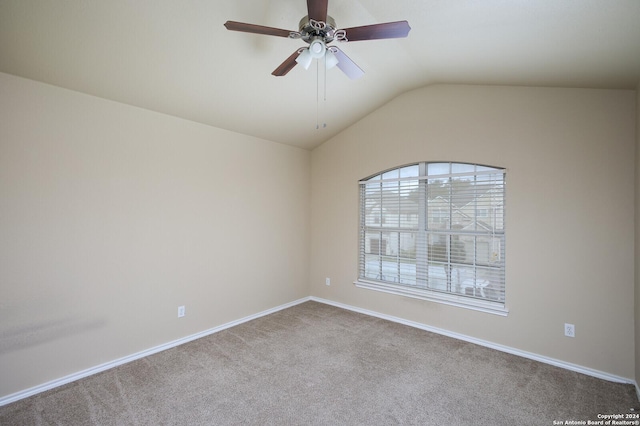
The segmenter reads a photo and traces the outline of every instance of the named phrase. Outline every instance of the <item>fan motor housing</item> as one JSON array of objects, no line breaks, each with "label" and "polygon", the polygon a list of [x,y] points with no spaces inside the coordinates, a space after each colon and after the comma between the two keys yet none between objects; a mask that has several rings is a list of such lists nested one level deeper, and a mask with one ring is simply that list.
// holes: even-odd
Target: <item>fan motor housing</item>
[{"label": "fan motor housing", "polygon": [[300,20],[299,27],[300,38],[305,42],[310,43],[315,39],[320,38],[327,44],[333,41],[336,28],[336,24],[334,19],[327,15],[327,19],[326,22],[319,22],[310,20],[308,14]]}]

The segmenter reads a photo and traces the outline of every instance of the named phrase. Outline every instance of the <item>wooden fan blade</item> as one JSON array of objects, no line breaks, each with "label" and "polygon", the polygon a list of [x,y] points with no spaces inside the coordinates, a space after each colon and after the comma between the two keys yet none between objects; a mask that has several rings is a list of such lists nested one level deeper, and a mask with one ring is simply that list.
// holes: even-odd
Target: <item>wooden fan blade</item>
[{"label": "wooden fan blade", "polygon": [[289,57],[277,68],[272,72],[272,75],[277,76],[284,76],[292,69],[297,65],[296,59],[299,55],[299,51],[297,50]]},{"label": "wooden fan blade", "polygon": [[276,28],[257,25],[233,21],[228,21],[223,25],[229,30],[236,31],[259,34],[276,36],[283,37],[289,37],[292,31]]},{"label": "wooden fan blade", "polygon": [[381,39],[400,38],[407,37],[409,32],[411,29],[407,21],[398,21],[396,22],[392,22],[342,29],[346,32],[346,37],[349,42],[355,41]]},{"label": "wooden fan blade", "polygon": [[364,75],[364,71],[357,65],[342,51],[338,48],[332,45],[331,49],[334,53],[339,61],[337,67],[341,69],[350,79],[358,79]]},{"label": "wooden fan blade", "polygon": [[326,22],[327,18],[328,4],[328,0],[307,0],[308,16],[310,20],[312,19],[316,21]]}]

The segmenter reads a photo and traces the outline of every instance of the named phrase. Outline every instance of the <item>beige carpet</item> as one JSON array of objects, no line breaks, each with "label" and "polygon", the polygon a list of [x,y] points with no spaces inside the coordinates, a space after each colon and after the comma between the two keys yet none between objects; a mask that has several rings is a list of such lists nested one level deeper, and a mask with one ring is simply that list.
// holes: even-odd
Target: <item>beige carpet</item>
[{"label": "beige carpet", "polygon": [[279,312],[0,408],[0,425],[244,425],[552,425],[553,421],[598,420],[597,414],[624,414],[638,404],[633,385],[613,383],[409,327],[314,302],[308,302]]}]

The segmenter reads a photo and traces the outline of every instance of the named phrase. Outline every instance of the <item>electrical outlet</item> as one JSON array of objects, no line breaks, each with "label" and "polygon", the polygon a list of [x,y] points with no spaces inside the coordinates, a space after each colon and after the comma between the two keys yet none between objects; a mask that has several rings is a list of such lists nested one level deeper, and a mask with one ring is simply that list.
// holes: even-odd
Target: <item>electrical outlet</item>
[{"label": "electrical outlet", "polygon": [[565,333],[564,331],[565,336],[570,337],[575,337],[575,325],[566,323],[565,322],[564,327]]},{"label": "electrical outlet", "polygon": [[330,278],[327,277],[325,280],[325,284],[328,286],[332,285],[331,284],[331,282]]},{"label": "electrical outlet", "polygon": [[185,307],[186,306],[179,306],[178,309],[178,317],[184,317],[186,312]]}]

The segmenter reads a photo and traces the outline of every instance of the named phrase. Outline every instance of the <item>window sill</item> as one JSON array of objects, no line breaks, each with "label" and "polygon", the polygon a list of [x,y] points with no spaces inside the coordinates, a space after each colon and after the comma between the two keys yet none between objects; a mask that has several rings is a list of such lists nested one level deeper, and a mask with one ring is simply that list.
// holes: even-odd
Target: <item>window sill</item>
[{"label": "window sill", "polygon": [[357,280],[354,283],[357,287],[367,289],[429,301],[478,311],[507,317],[508,311],[506,307],[499,303],[492,302],[448,294],[441,293],[420,288],[415,288],[402,285],[390,284],[373,281]]}]

